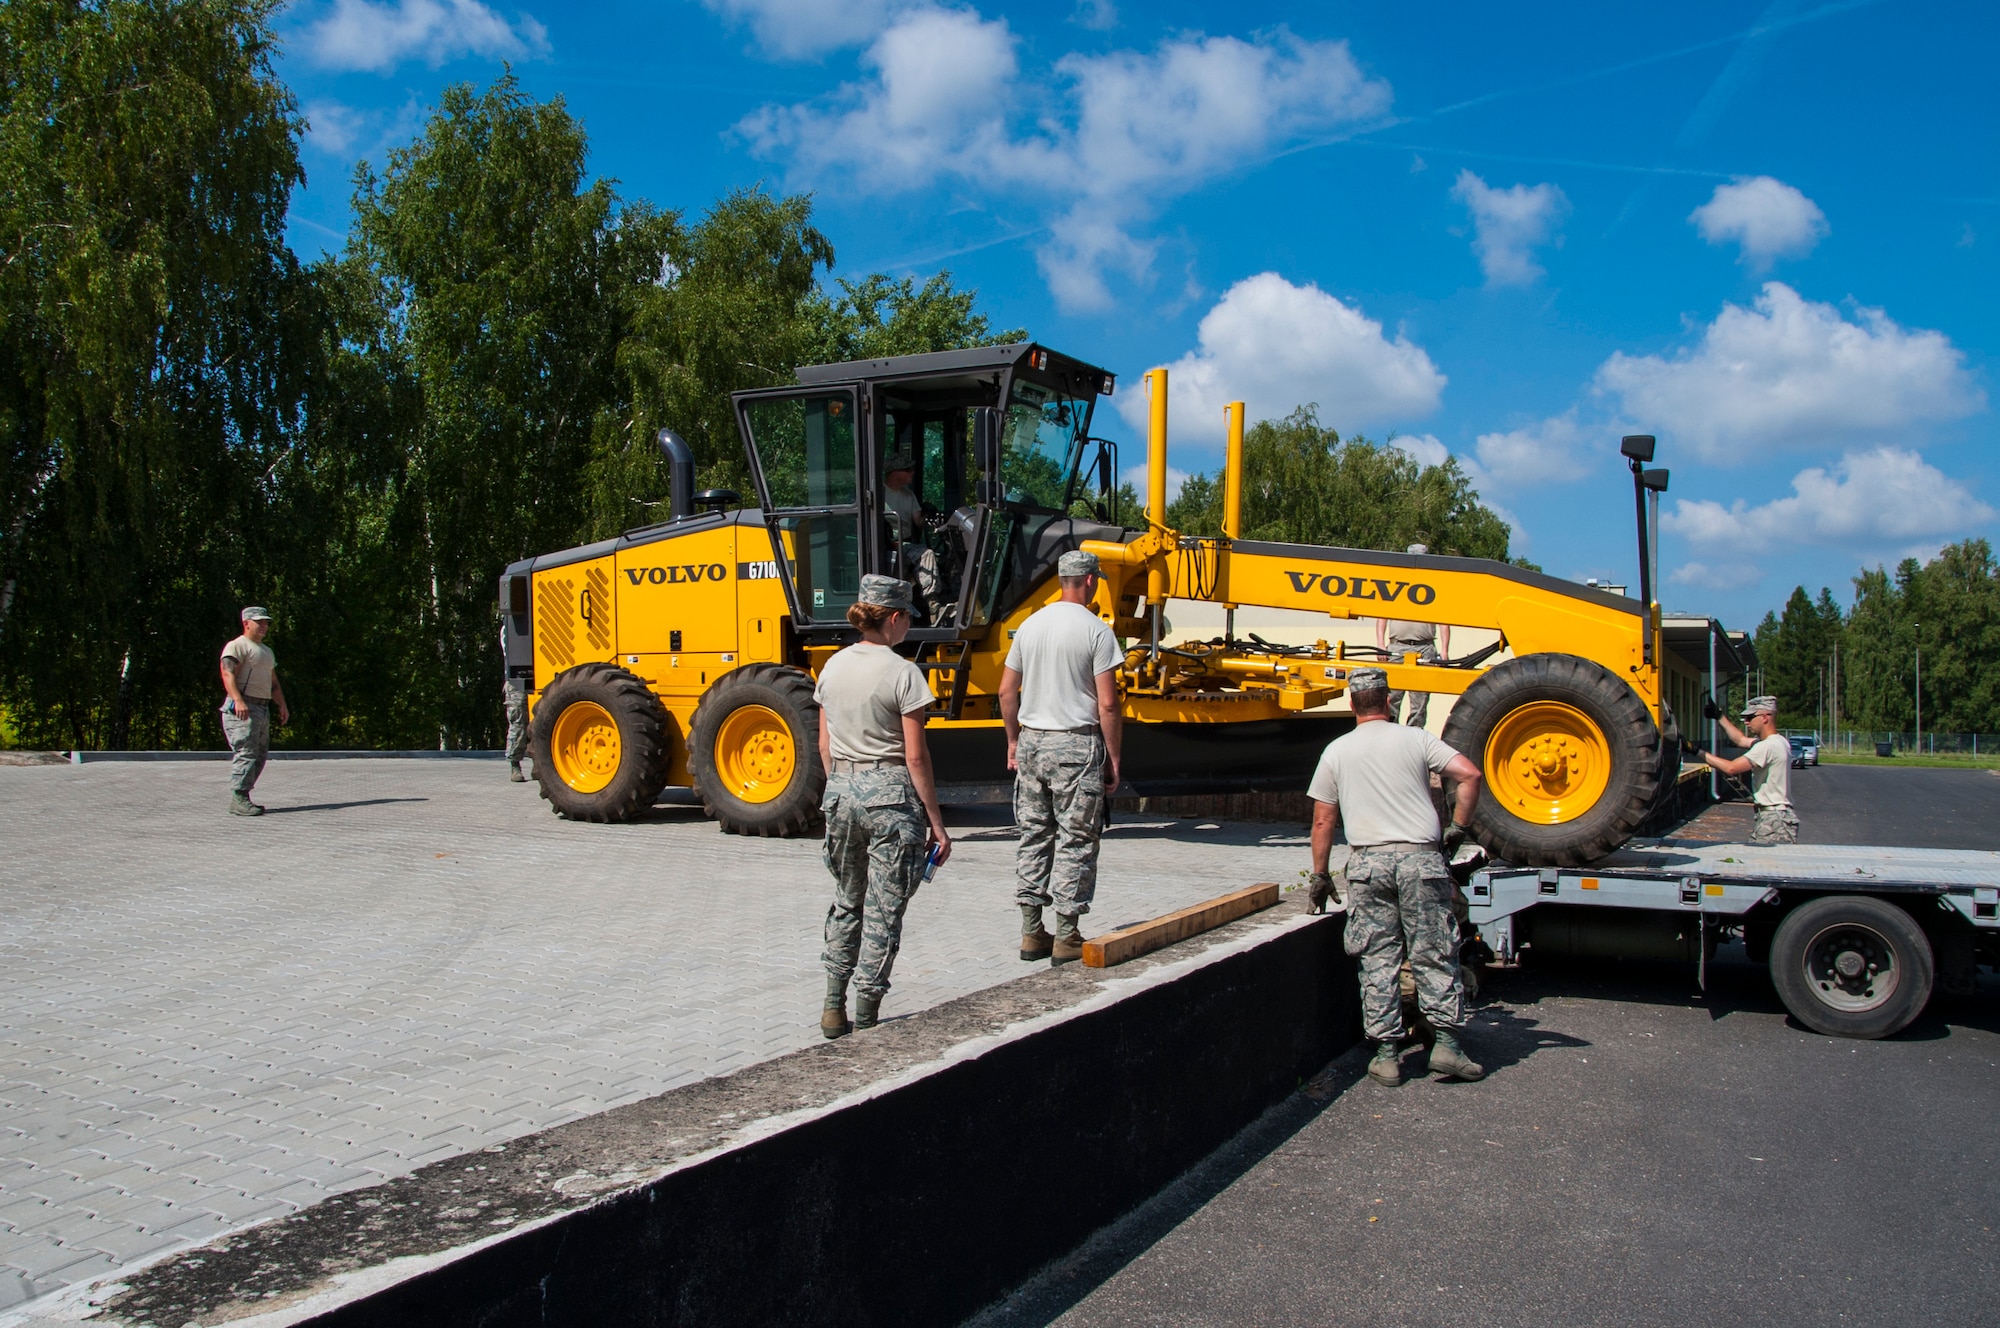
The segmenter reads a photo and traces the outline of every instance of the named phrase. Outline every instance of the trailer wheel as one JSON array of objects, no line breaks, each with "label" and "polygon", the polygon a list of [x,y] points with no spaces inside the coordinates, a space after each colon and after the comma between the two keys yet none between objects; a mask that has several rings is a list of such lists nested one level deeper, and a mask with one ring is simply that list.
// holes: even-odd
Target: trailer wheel
[{"label": "trailer wheel", "polygon": [[1628,684],[1602,665],[1579,657],[1553,653],[1531,655],[1499,664],[1480,676],[1452,709],[1442,740],[1479,763],[1484,777],[1473,823],[1474,837],[1496,857],[1522,866],[1581,866],[1615,850],[1634,834],[1654,808],[1662,770],[1659,732],[1643,702]]},{"label": "trailer wheel", "polygon": [[1932,992],[1935,972],[1932,948],[1922,929],[1906,911],[1871,896],[1840,895],[1817,898],[1790,912],[1779,925],[1771,945],[1770,962],[1773,983],[1786,1008],[1809,1028],[1826,1035],[1869,1039],[1885,1037],[1904,1028],[1922,1012]]},{"label": "trailer wheel", "polygon": [[695,787],[707,812],[726,833],[788,838],[811,832],[818,824],[825,777],[818,747],[818,708],[808,674],[777,664],[751,664],[726,674],[703,696],[692,719],[689,756]]},{"label": "trailer wheel", "polygon": [[671,748],[666,711],[641,678],[611,663],[584,663],[561,673],[545,690],[536,706],[531,733],[532,766],[541,794],[556,813],[568,819],[603,823],[628,821],[652,806],[669,778]]}]

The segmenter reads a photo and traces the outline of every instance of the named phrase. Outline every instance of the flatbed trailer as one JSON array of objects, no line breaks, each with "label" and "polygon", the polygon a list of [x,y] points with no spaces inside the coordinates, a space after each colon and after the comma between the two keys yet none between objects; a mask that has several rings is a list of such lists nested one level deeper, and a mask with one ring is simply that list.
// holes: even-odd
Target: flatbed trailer
[{"label": "flatbed trailer", "polygon": [[1833,1036],[1880,1038],[1902,1029],[1922,1012],[1936,986],[1953,993],[1973,992],[1979,967],[2000,968],[2000,852],[1855,846],[1755,845],[1639,839],[1586,868],[1534,868],[1495,863],[1475,872],[1467,883],[1468,917],[1485,949],[1503,962],[1529,953],[1694,961],[1705,986],[1707,966],[1720,941],[1742,938],[1752,961],[1769,962],[1774,986],[1787,1009],[1808,1027]]}]

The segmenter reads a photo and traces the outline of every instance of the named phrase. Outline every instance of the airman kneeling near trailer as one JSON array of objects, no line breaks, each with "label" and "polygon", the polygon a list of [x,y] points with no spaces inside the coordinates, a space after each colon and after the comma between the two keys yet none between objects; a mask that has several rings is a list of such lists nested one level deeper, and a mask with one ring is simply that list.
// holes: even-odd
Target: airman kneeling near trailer
[{"label": "airman kneeling near trailer", "polygon": [[[942,821],[924,728],[924,711],[937,700],[919,668],[892,649],[907,637],[912,617],[911,585],[898,579],[872,574],[862,577],[858,599],[846,615],[863,638],[834,655],[822,671],[814,696],[820,705],[820,748],[827,762],[824,861],[835,882],[835,896],[825,921],[823,961],[827,985],[821,1032],[830,1039],[875,1026],[899,948],[904,915],[932,857],[940,865],[950,856],[951,842]],[[845,1009],[849,979],[856,980],[855,1016],[851,1024]]]},{"label": "airman kneeling near trailer", "polygon": [[[1479,793],[1481,772],[1475,763],[1428,732],[1392,722],[1385,672],[1363,667],[1350,674],[1347,692],[1358,727],[1327,746],[1307,791],[1315,803],[1311,834],[1312,896],[1316,909],[1331,895],[1330,854],[1343,808],[1352,850],[1345,871],[1346,951],[1358,960],[1365,1036],[1377,1045],[1367,1073],[1384,1086],[1400,1085],[1403,1025],[1399,973],[1407,956],[1416,987],[1418,1006],[1436,1032],[1428,1069],[1445,1077],[1477,1081],[1485,1071],[1465,1053],[1458,1039],[1465,1022],[1465,992],[1459,968],[1460,928],[1453,907],[1453,882],[1445,860],[1464,843]],[[1428,779],[1433,771],[1456,783],[1451,824],[1442,834]]]}]

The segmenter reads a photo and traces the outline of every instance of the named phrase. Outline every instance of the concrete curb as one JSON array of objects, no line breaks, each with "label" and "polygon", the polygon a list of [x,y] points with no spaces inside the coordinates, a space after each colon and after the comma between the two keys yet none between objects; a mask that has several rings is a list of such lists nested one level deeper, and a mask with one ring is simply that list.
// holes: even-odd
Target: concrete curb
[{"label": "concrete curb", "polygon": [[[591,1135],[584,1121],[508,1144],[502,1157],[451,1160],[379,1189],[374,1214],[407,1208],[411,1231],[434,1238],[401,1257],[366,1233],[380,1217],[341,1228],[340,1199],[236,1238],[228,1252],[193,1251],[132,1280],[133,1295],[112,1299],[99,1322],[237,1322],[245,1325],[754,1324],[952,1324],[964,1319],[1163,1187],[1358,1039],[1357,991],[1338,916],[1307,917],[1294,904],[1223,928],[1205,949],[1177,947],[1131,965],[1131,976],[1048,970],[860,1034],[605,1114]],[[512,1229],[439,1247],[431,1203],[444,1215],[469,1211],[481,1185],[585,1199],[520,1213]],[[258,1291],[231,1268],[269,1269],[282,1262],[298,1270],[290,1291]],[[585,1136],[591,1167],[550,1182],[560,1152]],[[665,1144],[688,1150],[664,1164],[640,1160]],[[198,1303],[204,1277],[221,1299]],[[493,1187],[490,1202],[520,1203]]]}]

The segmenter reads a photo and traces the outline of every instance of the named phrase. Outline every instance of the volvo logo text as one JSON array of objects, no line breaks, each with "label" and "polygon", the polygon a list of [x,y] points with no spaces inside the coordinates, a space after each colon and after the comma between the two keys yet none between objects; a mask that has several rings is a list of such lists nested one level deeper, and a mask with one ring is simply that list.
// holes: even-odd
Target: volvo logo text
[{"label": "volvo logo text", "polygon": [[728,579],[728,568],[722,563],[710,563],[623,569],[632,585],[651,584],[679,584],[704,581],[722,581]]},{"label": "volvo logo text", "polygon": [[1423,606],[1431,604],[1436,596],[1435,588],[1427,584],[1371,578],[1353,577],[1286,570],[1294,589],[1303,594],[1316,590],[1327,597],[1344,598],[1392,603],[1401,599],[1412,605]]}]

